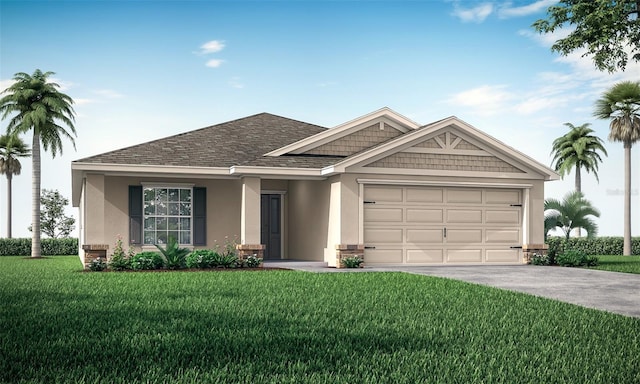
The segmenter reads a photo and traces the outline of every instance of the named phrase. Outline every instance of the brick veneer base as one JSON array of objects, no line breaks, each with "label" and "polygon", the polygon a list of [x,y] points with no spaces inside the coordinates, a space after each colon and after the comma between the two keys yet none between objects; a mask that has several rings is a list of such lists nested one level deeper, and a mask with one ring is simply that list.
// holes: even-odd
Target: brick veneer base
[{"label": "brick veneer base", "polygon": [[[364,244],[337,244],[336,247],[336,268],[345,268],[342,262],[344,258],[357,256],[364,260]],[[361,263],[359,267],[363,267],[365,263]]]},{"label": "brick veneer base", "polygon": [[100,258],[107,262],[107,257],[106,253],[110,245],[104,244],[86,244],[81,246],[85,253],[84,256],[84,268],[87,269],[90,264],[95,260]]},{"label": "brick veneer base", "polygon": [[[238,258],[241,260],[246,260],[250,256],[254,255],[260,259],[264,260],[264,253],[265,245],[259,244],[237,244],[236,247]],[[264,266],[261,262],[260,267]]]}]

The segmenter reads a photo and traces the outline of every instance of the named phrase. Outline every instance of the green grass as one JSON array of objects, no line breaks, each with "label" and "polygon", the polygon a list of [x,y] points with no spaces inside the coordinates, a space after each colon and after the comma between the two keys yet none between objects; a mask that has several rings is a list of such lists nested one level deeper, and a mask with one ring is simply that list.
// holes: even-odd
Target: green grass
[{"label": "green grass", "polygon": [[59,257],[39,260],[5,257],[0,258],[0,382],[49,383],[361,383],[636,383],[640,382],[640,320],[536,297],[444,279],[398,273],[313,273],[281,271],[255,271],[82,273],[77,257]]},{"label": "green grass", "polygon": [[604,270],[609,271],[629,273],[640,274],[640,256],[598,256],[599,261],[598,266],[589,268],[593,269]]}]

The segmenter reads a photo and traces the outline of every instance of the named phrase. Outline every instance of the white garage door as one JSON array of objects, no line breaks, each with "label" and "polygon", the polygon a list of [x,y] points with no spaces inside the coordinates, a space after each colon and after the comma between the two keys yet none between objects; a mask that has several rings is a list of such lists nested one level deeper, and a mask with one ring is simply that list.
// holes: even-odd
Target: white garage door
[{"label": "white garage door", "polygon": [[365,262],[369,264],[390,263],[440,264],[445,263],[517,263],[521,261],[521,255],[522,227],[522,195],[519,189],[433,187],[368,186],[364,187],[364,228]]}]

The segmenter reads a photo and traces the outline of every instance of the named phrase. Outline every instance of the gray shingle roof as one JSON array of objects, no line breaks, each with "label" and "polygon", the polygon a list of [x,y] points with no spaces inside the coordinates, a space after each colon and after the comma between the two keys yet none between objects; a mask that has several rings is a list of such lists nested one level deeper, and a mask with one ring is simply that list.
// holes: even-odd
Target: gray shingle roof
[{"label": "gray shingle roof", "polygon": [[314,168],[336,162],[326,157],[309,157],[287,156],[280,158],[263,157],[264,154],[325,130],[327,128],[266,113],[255,115],[128,147],[77,160],[74,162],[91,163],[130,164],[207,167],[229,167],[235,165],[245,165],[279,167]]}]

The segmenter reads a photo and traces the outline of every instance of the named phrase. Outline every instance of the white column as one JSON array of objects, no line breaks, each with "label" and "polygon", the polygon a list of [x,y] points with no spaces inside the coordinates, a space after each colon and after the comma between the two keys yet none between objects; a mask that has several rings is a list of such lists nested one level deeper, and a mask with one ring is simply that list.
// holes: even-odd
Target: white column
[{"label": "white column", "polygon": [[241,219],[241,244],[247,244],[256,245],[261,244],[261,233],[260,229],[261,215],[261,180],[257,177],[246,177],[242,179],[242,196]]}]

